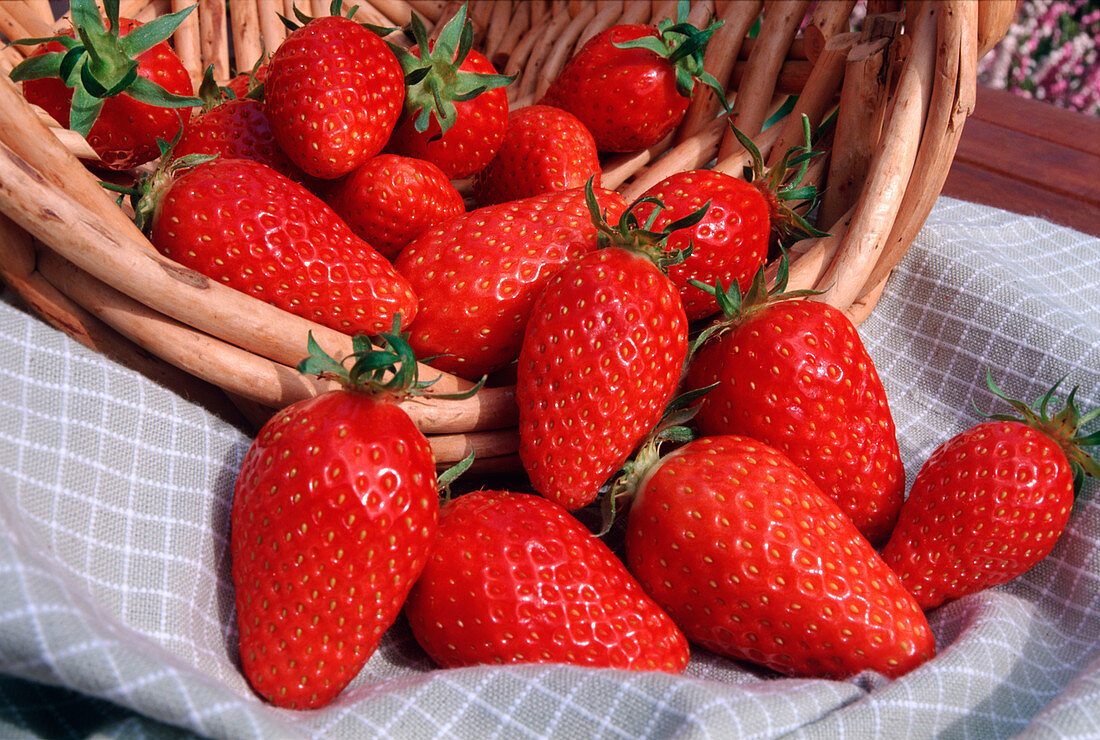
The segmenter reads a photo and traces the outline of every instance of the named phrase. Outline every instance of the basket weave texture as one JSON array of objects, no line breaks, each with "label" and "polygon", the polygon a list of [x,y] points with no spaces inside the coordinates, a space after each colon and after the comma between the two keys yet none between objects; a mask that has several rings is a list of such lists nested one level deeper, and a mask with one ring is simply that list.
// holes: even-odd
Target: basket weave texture
[{"label": "basket weave texture", "polygon": [[[805,179],[822,189],[815,225],[831,235],[798,242],[792,250],[790,289],[813,288],[857,323],[872,310],[894,266],[902,258],[939,195],[975,95],[977,61],[1006,33],[1014,7],[1012,0],[919,2],[772,0],[768,2],[707,0],[692,3],[690,21],[702,28],[712,16],[724,21],[707,48],[706,67],[728,90],[733,112],[724,116],[714,94],[700,87],[679,130],[648,150],[605,158],[601,183],[622,193],[628,202],[673,172],[708,166],[738,177],[750,159],[729,129],[731,121],[755,141],[769,164],[801,141],[803,115],[814,126],[835,118]],[[0,56],[0,211],[0,276],[36,312],[89,347],[104,352],[200,400],[216,404],[227,397],[257,420],[288,404],[331,388],[332,383],[296,373],[309,332],[334,357],[351,353],[351,338],[206,279],[160,255],[78,158],[94,157],[86,142],[26,103],[6,74],[31,48],[10,45]],[[511,109],[536,102],[572,54],[590,37],[616,23],[655,23],[676,14],[676,1],[583,2],[556,0],[474,2],[468,4],[476,45],[502,72],[518,75],[507,89]],[[201,0],[171,41],[196,83],[210,64],[220,82],[249,68],[287,35],[278,14],[327,15],[329,0]],[[412,399],[403,402],[444,465],[475,450],[482,470],[517,467],[513,390],[506,382],[484,388],[468,400]],[[404,26],[415,11],[432,31],[452,16],[460,4],[435,0],[360,0],[355,19],[384,26]],[[64,18],[55,19],[48,0],[0,2],[0,31],[7,39],[48,36],[67,25]],[[179,0],[122,0],[121,15],[143,21],[193,4]],[[463,379],[445,376],[433,387],[442,393],[469,386]]]}]

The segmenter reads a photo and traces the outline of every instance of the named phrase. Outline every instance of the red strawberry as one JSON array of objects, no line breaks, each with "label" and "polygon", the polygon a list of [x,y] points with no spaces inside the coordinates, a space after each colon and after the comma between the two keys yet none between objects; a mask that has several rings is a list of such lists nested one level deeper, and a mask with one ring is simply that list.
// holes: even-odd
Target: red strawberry
[{"label": "red strawberry", "polygon": [[1081,447],[1100,445],[1100,429],[1088,435],[1078,434],[1080,427],[1098,415],[1097,411],[1081,417],[1072,392],[1063,410],[1051,417],[1046,413],[1057,384],[1042,400],[1037,412],[1018,400],[1008,398],[989,380],[991,391],[1011,404],[1020,417],[999,415],[958,434],[936,449],[917,474],[892,536],[882,554],[925,610],[948,601],[1007,582],[1024,573],[1049,554],[1065,527],[1072,508],[1076,477],[1082,472],[1100,478],[1100,466]]},{"label": "red strawberry", "polygon": [[689,25],[681,12],[678,24],[666,19],[656,27],[636,24],[615,25],[593,36],[568,62],[551,84],[540,103],[565,109],[577,116],[591,132],[600,152],[625,152],[641,150],[656,144],[675,129],[685,115],[697,80],[711,87],[722,101],[726,100],[721,84],[703,69],[703,58],[708,40],[721,23],[700,30]]},{"label": "red strawberry", "polygon": [[[235,487],[231,515],[231,553],[241,664],[245,675],[258,694],[279,707],[306,709],[326,705],[351,681],[374,652],[384,631],[398,616],[407,595],[424,566],[436,534],[438,511],[435,465],[429,443],[402,409],[384,398],[401,389],[354,382],[343,372],[348,387],[287,406],[262,427],[244,459]],[[316,364],[326,372],[341,369],[331,358],[314,359],[302,364],[302,372],[312,372]]]},{"label": "red strawberry", "polygon": [[73,0],[71,7],[73,23],[80,30],[81,40],[76,41],[77,31],[51,39],[11,72],[12,80],[24,81],[23,91],[28,102],[40,106],[60,124],[84,135],[105,169],[126,170],[156,159],[161,154],[156,140],[173,141],[190,111],[185,110],[202,102],[193,96],[190,76],[166,40],[194,7],[144,23],[117,17],[118,5],[108,3],[108,29],[104,24],[94,0]]},{"label": "red strawberry", "polygon": [[346,333],[376,334],[388,328],[395,313],[410,322],[416,314],[417,300],[411,288],[386,259],[357,237],[329,207],[299,184],[257,161],[217,158],[184,173],[175,180],[154,189],[151,241],[161,253],[196,271],[291,312]]},{"label": "red strawberry", "polygon": [[[473,379],[513,362],[518,355],[530,310],[537,294],[559,267],[597,247],[597,230],[590,217],[583,189],[579,188],[476,209],[438,224],[408,245],[394,262],[398,271],[407,278],[421,299],[419,316],[411,329],[410,342],[420,357],[440,355],[430,363],[440,369]],[[595,195],[610,219],[618,217],[625,208],[625,201],[614,191],[601,190]]]},{"label": "red strawberry", "polygon": [[629,510],[626,538],[627,565],[646,590],[672,617],[690,641],[722,655],[759,664],[788,675],[845,678],[870,668],[892,678],[902,675],[934,655],[934,639],[922,611],[898,579],[846,517],[805,474],[778,450],[742,436],[720,436],[698,439],[674,451],[644,472]]},{"label": "red strawberry", "polygon": [[172,156],[180,157],[196,154],[217,155],[227,158],[243,158],[262,162],[292,179],[301,182],[306,176],[290,160],[276,142],[261,101],[243,97],[226,97],[223,90],[213,80],[211,67],[207,72],[199,91],[204,101],[204,109],[187,122],[180,138],[173,147]]},{"label": "red strawberry", "polygon": [[[618,234],[602,223],[605,236],[615,235],[606,246],[560,268],[539,295],[531,311],[517,365],[516,400],[519,410],[519,455],[535,490],[572,511],[593,502],[601,486],[621,465],[660,420],[679,383],[687,353],[687,320],[676,289],[656,261],[664,254],[660,240],[654,245],[639,243],[633,211],[629,210],[621,218]],[[600,217],[593,204],[593,221]]]},{"label": "red strawberry", "polygon": [[412,14],[411,29],[417,44],[408,50],[397,49],[408,83],[403,117],[394,130],[387,151],[434,162],[450,179],[465,178],[478,172],[491,160],[503,141],[508,121],[508,100],[504,89],[515,77],[500,75],[490,61],[478,51],[471,49],[472,29],[463,4],[453,18],[445,24],[434,42],[429,42],[423,23],[416,14]]},{"label": "red strawberry", "polygon": [[379,36],[349,18],[329,16],[311,20],[288,35],[272,56],[264,86],[265,110],[278,143],[290,159],[307,174],[324,179],[333,179],[349,172],[383,149],[400,114],[405,93],[403,72],[395,54]]},{"label": "red strawberry", "polygon": [[[768,199],[760,188],[743,180],[713,170],[693,170],[675,173],[648,190],[641,196],[655,198],[664,204],[652,224],[653,228],[664,228],[670,222],[710,204],[703,220],[689,228],[679,229],[670,235],[667,242],[669,249],[685,250],[691,244],[692,252],[684,261],[669,268],[669,277],[677,285],[689,320],[701,319],[720,311],[713,296],[689,283],[692,278],[712,286],[717,280],[726,285],[736,282],[742,290],[747,290],[754,275],[766,260],[771,229],[771,210]],[[639,208],[639,217],[643,219],[650,207]]]},{"label": "red strawberry", "polygon": [[811,477],[832,498],[872,543],[884,542],[895,523],[905,490],[905,473],[886,393],[874,364],[851,321],[843,313],[823,303],[810,300],[783,300],[803,293],[782,294],[784,278],[769,297],[761,269],[743,302],[736,285],[729,296],[720,290],[719,299],[729,318],[699,349],[689,368],[687,387],[694,389],[719,384],[704,396],[695,420],[702,435],[735,434],[752,437],[779,449]]},{"label": "red strawberry", "polygon": [[576,117],[566,111],[549,106],[533,105],[511,112],[504,141],[491,162],[478,174],[475,187],[475,197],[482,206],[583,186],[590,177],[596,177],[594,184],[599,186],[601,167],[593,136]]},{"label": "red strawberry", "polygon": [[324,196],[326,201],[354,232],[391,260],[410,242],[432,226],[464,212],[465,208],[462,196],[439,168],[429,161],[389,154],[380,154],[368,160],[332,186]]},{"label": "red strawberry", "polygon": [[480,664],[555,663],[637,670],[684,671],[689,657],[687,641],[665,613],[655,605],[609,548],[561,507],[539,496],[499,491],[475,491],[448,502],[441,510],[438,536],[428,563],[407,600],[406,611],[415,638],[438,665],[447,668]]}]

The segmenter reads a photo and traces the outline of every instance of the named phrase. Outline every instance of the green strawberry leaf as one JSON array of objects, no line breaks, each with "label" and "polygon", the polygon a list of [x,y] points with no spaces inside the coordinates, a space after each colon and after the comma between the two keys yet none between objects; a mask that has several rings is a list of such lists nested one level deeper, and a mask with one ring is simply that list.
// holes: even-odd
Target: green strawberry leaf
[{"label": "green strawberry leaf", "polygon": [[184,108],[203,105],[202,99],[194,96],[181,96],[169,92],[159,85],[145,78],[136,77],[124,91],[130,96],[142,102],[159,107],[172,108]]},{"label": "green strawberry leaf", "polygon": [[159,43],[168,39],[178,28],[187,17],[196,9],[197,5],[192,5],[177,12],[160,16],[132,29],[127,35],[119,39],[119,45],[123,53],[130,57],[135,57],[154,47]]},{"label": "green strawberry leaf", "polygon": [[457,120],[456,102],[470,101],[490,90],[507,86],[515,79],[515,75],[467,72],[459,70],[473,46],[473,27],[467,16],[465,2],[442,28],[433,46],[430,42],[423,21],[416,13],[412,14],[409,25],[419,56],[398,45],[389,43],[401,63],[405,76],[406,89],[405,112],[418,132],[427,132],[434,118],[440,130],[437,138],[445,134]]}]

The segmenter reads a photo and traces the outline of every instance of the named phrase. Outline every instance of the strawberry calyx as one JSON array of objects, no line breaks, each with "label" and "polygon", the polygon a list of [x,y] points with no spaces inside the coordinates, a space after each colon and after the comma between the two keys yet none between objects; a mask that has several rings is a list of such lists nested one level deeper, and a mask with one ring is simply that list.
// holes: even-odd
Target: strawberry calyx
[{"label": "strawberry calyx", "polygon": [[596,535],[602,537],[610,531],[621,512],[634,498],[646,478],[665,459],[664,446],[671,443],[679,446],[695,439],[698,435],[695,429],[687,425],[699,410],[698,400],[717,385],[716,384],[688,391],[672,399],[666,407],[662,418],[623,465],[600,500],[601,526]]},{"label": "strawberry calyx", "polygon": [[1044,434],[1058,444],[1065,454],[1073,472],[1075,490],[1079,490],[1084,475],[1100,479],[1100,463],[1082,448],[1100,446],[1100,428],[1088,433],[1081,432],[1082,428],[1100,416],[1100,406],[1083,415],[1075,402],[1079,387],[1074,387],[1069,393],[1061,410],[1051,414],[1050,407],[1058,388],[1065,379],[1058,380],[1032,407],[1020,400],[1009,397],[994,382],[991,373],[987,370],[986,384],[994,395],[1009,404],[1018,414],[981,414],[992,420],[1020,422]]},{"label": "strawberry calyx", "polygon": [[766,167],[759,149],[747,135],[730,122],[729,126],[732,132],[751,157],[751,164],[744,167],[743,178],[759,190],[769,205],[771,222],[781,245],[809,237],[821,237],[829,235],[811,224],[796,208],[811,211],[816,204],[819,196],[816,186],[802,184],[811,160],[822,153],[812,149],[812,133],[808,117],[802,115],[803,143],[788,149],[780,160],[770,169]]},{"label": "strawberry calyx", "polygon": [[184,132],[181,127],[171,143],[158,138],[157,142],[160,152],[156,167],[150,172],[142,175],[132,186],[120,185],[101,181],[100,185],[106,189],[120,193],[120,203],[128,195],[134,212],[133,221],[143,232],[153,222],[157,209],[165,194],[182,172],[214,159],[219,155],[194,153],[178,157],[172,157],[172,151]]},{"label": "strawberry calyx", "polygon": [[412,14],[409,27],[417,47],[419,56],[400,46],[390,43],[391,48],[397,56],[405,73],[406,87],[405,114],[413,120],[416,131],[422,133],[428,130],[434,117],[438,125],[440,137],[452,127],[458,118],[455,103],[472,100],[488,90],[504,87],[516,79],[516,75],[507,75],[461,71],[460,67],[472,49],[474,37],[473,26],[467,16],[467,7],[464,2],[457,12],[443,27],[433,43],[429,39],[424,23],[416,13]]},{"label": "strawberry calyx", "polygon": [[[396,399],[423,394],[438,378],[422,382],[419,378],[417,357],[408,342],[409,333],[401,330],[402,315],[395,313],[391,331],[372,336],[357,335],[352,338],[352,353],[339,361],[322,350],[310,331],[307,341],[308,356],[298,363],[297,369],[300,373],[335,379],[348,390],[365,392]],[[485,382],[485,378],[468,390],[452,394],[433,394],[433,398],[458,400],[471,397],[481,389]]]},{"label": "strawberry calyx", "polygon": [[772,287],[767,287],[766,268],[763,264],[755,274],[747,291],[742,295],[738,282],[734,280],[728,288],[723,287],[718,279],[713,286],[691,278],[689,283],[714,297],[721,311],[722,317],[699,332],[689,348],[689,359],[695,355],[700,346],[715,336],[735,328],[774,303],[816,295],[822,292],[814,289],[787,290],[789,275],[789,261],[786,252],[782,251],[777,266],[776,277]]},{"label": "strawberry calyx", "polygon": [[[585,184],[585,198],[591,220],[597,231],[597,248],[618,247],[646,257],[667,274],[668,267],[680,263],[692,253],[690,240],[687,248],[676,250],[667,249],[667,239],[675,230],[693,227],[703,219],[710,206],[709,200],[697,210],[668,224],[661,230],[654,230],[653,226],[660,211],[667,207],[658,198],[647,196],[638,199],[625,210],[615,225],[609,223],[595,196],[593,175]],[[635,211],[645,204],[655,206],[644,222],[640,221]]]},{"label": "strawberry calyx", "polygon": [[[306,13],[296,6],[292,9],[295,17],[293,20],[281,14],[276,14],[286,29],[290,32],[295,31],[318,18]],[[341,17],[353,20],[359,5],[352,5],[346,12],[342,12],[343,8],[343,0],[331,0],[328,15],[332,17]],[[384,37],[400,29],[394,27],[389,27],[366,23],[358,24],[379,36]]]},{"label": "strawberry calyx", "polygon": [[16,82],[49,78],[59,79],[73,90],[69,128],[86,137],[97,119],[105,100],[125,93],[140,102],[159,107],[188,108],[203,104],[199,97],[174,95],[158,84],[138,75],[138,56],[169,38],[188,15],[195,9],[195,5],[136,26],[124,36],[120,33],[119,0],[105,0],[106,27],[95,0],[72,0],[70,8],[75,37],[67,35],[18,39],[12,43],[22,45],[36,45],[54,42],[61,44],[65,50],[32,55],[11,70],[9,77]]},{"label": "strawberry calyx", "polygon": [[731,109],[722,84],[704,69],[704,59],[707,46],[715,31],[723,25],[724,21],[715,21],[702,30],[692,25],[687,20],[690,5],[689,0],[678,0],[676,20],[664,19],[657,25],[657,36],[648,35],[631,40],[612,42],[613,47],[624,49],[645,49],[670,62],[675,70],[675,84],[680,96],[691,98],[697,82],[704,84],[711,89],[727,112]]}]

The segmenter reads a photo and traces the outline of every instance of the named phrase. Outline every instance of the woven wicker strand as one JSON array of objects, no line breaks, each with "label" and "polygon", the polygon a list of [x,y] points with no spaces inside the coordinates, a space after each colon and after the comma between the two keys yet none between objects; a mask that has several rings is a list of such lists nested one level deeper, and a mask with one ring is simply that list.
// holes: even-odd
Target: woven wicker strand
[{"label": "woven wicker strand", "polygon": [[[801,142],[803,114],[814,127],[833,116],[835,123],[814,147],[830,152],[813,163],[805,179],[823,189],[817,224],[831,234],[792,246],[790,286],[823,290],[820,298],[845,311],[857,323],[868,315],[941,191],[966,118],[974,106],[977,61],[1004,35],[1013,16],[1014,0],[868,1],[862,29],[850,30],[855,0],[709,0],[692,4],[691,21],[704,26],[712,16],[724,21],[708,47],[706,68],[726,85],[733,110],[727,118],[712,92],[700,89],[679,129],[649,150],[606,157],[602,182],[631,200],[673,172],[709,166],[738,177],[750,159],[730,131],[729,120],[751,135],[770,164]],[[94,157],[85,141],[24,102],[15,85],[4,79],[0,92],[0,277],[39,314],[83,343],[212,405],[228,397],[256,424],[275,409],[333,387],[333,382],[303,377],[294,370],[310,331],[332,355],[348,354],[352,339],[211,281],[160,256],[80,160]],[[536,102],[573,53],[593,35],[617,23],[655,23],[676,13],[676,2],[542,0],[475,2],[468,3],[476,44],[500,70],[518,75],[507,91],[513,108]],[[172,42],[194,81],[212,64],[218,80],[247,70],[275,49],[287,33],[278,14],[325,15],[329,0],[198,0],[198,8],[176,32]],[[428,436],[441,465],[475,452],[484,473],[518,469],[513,388],[488,386],[466,401],[411,399],[402,403]],[[360,2],[355,19],[397,29],[418,13],[431,34],[460,8],[454,0],[369,0]],[[9,38],[46,36],[66,27],[66,18],[54,19],[48,0],[0,2],[0,33]],[[122,0],[121,15],[145,20],[189,6],[194,0]],[[470,387],[468,381],[422,366],[422,378],[440,377],[434,388],[445,393]],[[4,75],[31,50],[11,45],[0,54]],[[764,124],[791,94],[799,95],[792,113],[766,129]],[[751,39],[748,32],[763,11],[759,34]]]}]

